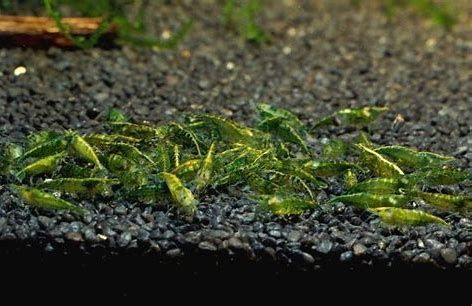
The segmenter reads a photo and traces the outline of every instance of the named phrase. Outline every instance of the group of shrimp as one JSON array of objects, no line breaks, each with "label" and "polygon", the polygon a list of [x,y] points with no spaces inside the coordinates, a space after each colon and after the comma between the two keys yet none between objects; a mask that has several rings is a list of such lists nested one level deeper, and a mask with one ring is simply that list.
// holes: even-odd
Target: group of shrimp
[{"label": "group of shrimp", "polygon": [[[239,185],[247,191],[248,197],[258,203],[260,209],[278,215],[297,215],[323,205],[340,202],[365,209],[389,224],[423,225],[429,223],[447,224],[444,220],[426,211],[410,208],[413,202],[422,200],[435,210],[441,210],[469,214],[472,208],[472,196],[468,194],[445,194],[436,192],[438,186],[464,184],[472,180],[472,174],[453,168],[453,158],[429,152],[423,152],[401,146],[377,146],[370,141],[367,133],[363,132],[351,140],[331,139],[316,151],[316,144],[307,142],[308,130],[298,117],[286,110],[266,104],[258,104],[259,120],[255,127],[249,127],[220,116],[204,114],[186,114],[181,120],[158,126],[130,121],[117,110],[110,111],[107,117],[106,133],[93,133],[82,135],[74,131],[57,132],[43,131],[30,135],[20,144],[11,143],[4,145],[0,157],[0,174],[5,177],[24,203],[44,209],[65,210],[81,215],[88,211],[83,207],[64,199],[91,197],[115,198],[155,205],[170,203],[183,215],[194,216],[199,202],[198,198],[206,192],[220,190],[231,185]],[[341,110],[319,120],[309,132],[329,125],[350,126],[365,129],[380,115],[386,111],[386,107],[363,107]],[[317,194],[335,181],[342,182],[343,193],[323,203],[316,202]]]}]

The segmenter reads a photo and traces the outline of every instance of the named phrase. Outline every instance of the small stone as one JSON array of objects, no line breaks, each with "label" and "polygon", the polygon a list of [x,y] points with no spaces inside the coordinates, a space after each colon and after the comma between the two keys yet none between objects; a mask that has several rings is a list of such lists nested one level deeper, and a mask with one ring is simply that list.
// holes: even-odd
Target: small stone
[{"label": "small stone", "polygon": [[137,239],[141,241],[148,241],[149,239],[150,233],[147,231],[143,229],[139,229],[137,235]]},{"label": "small stone", "polygon": [[132,237],[130,232],[126,231],[127,232],[123,232],[118,239],[118,241],[117,242],[120,247],[126,247],[129,243],[130,242]]},{"label": "small stone", "polygon": [[231,71],[232,70],[235,68],[235,64],[232,62],[227,62],[226,65],[226,69]]},{"label": "small stone", "polygon": [[84,234],[85,240],[95,242],[97,238],[95,234],[95,231],[91,228],[87,228],[84,230]]},{"label": "small stone", "polygon": [[4,228],[6,228],[7,220],[7,219],[3,217],[1,218],[0,219],[0,233],[4,231]]},{"label": "small stone", "polygon": [[201,239],[201,233],[198,231],[190,231],[185,234],[185,242],[189,244],[195,245],[199,243]]},{"label": "small stone", "polygon": [[271,247],[267,247],[265,248],[264,249],[264,253],[270,257],[271,259],[275,260],[276,258],[276,251]]},{"label": "small stone", "polygon": [[171,249],[166,252],[166,255],[169,257],[174,258],[180,256],[182,252],[181,251],[179,248],[173,248],[175,249]]},{"label": "small stone", "polygon": [[99,92],[101,93],[96,93],[94,96],[95,101],[99,102],[103,102],[109,98],[109,94],[106,92]]},{"label": "small stone", "polygon": [[54,251],[54,247],[49,243],[48,243],[45,248],[45,251],[48,252],[52,252]]},{"label": "small stone", "polygon": [[217,250],[217,247],[213,244],[212,243],[207,241],[202,241],[204,242],[199,243],[198,247],[203,250],[213,252]]},{"label": "small stone", "polygon": [[230,235],[231,234],[223,230],[210,230],[208,233],[208,237],[219,239],[225,239],[229,237]]},{"label": "small stone", "polygon": [[324,254],[328,254],[331,250],[333,246],[333,242],[329,240],[325,239],[323,239],[319,245],[316,248],[317,251]]},{"label": "small stone", "polygon": [[97,237],[101,240],[103,241],[108,239],[108,237],[107,236],[102,234],[98,234]]},{"label": "small stone", "polygon": [[424,242],[420,239],[418,239],[417,242],[417,244],[419,248],[425,248]]},{"label": "small stone", "polygon": [[211,83],[207,80],[205,79],[200,81],[199,80],[198,85],[201,90],[205,90],[205,89],[209,88],[210,84]]},{"label": "small stone", "polygon": [[150,244],[150,249],[156,253],[159,254],[161,252],[161,248],[160,248],[159,244],[158,244],[153,241],[151,241]]},{"label": "small stone", "polygon": [[271,230],[270,232],[269,230],[269,235],[275,238],[280,238],[282,236],[280,231],[278,230]]},{"label": "small stone", "polygon": [[454,249],[448,248],[443,248],[445,249],[441,249],[440,254],[446,263],[450,264],[454,264],[457,260],[457,253]]},{"label": "small stone", "polygon": [[364,255],[367,251],[367,247],[364,245],[359,243],[355,243],[353,246],[353,252],[355,256],[360,256]]},{"label": "small stone", "polygon": [[69,232],[65,234],[65,237],[69,240],[76,242],[84,241],[81,233],[77,232]]},{"label": "small stone", "polygon": [[17,76],[21,75],[27,72],[27,71],[26,67],[22,66],[17,66],[19,67],[16,67],[14,71],[14,75]]},{"label": "small stone", "polygon": [[228,241],[228,245],[230,248],[237,249],[242,249],[244,248],[244,244],[239,238],[235,237],[231,237]]},{"label": "small stone", "polygon": [[42,228],[46,229],[50,228],[53,224],[54,222],[51,218],[44,216],[39,216],[38,219],[39,224]]},{"label": "small stone", "polygon": [[438,249],[440,249],[444,247],[444,244],[434,239],[426,239],[425,241],[425,245],[429,248],[437,250]]},{"label": "small stone", "polygon": [[287,235],[287,239],[291,242],[296,242],[300,240],[303,236],[303,233],[299,231],[295,230],[291,230]]},{"label": "small stone", "polygon": [[114,210],[115,214],[120,215],[125,215],[127,211],[126,207],[121,205],[117,207]]},{"label": "small stone", "polygon": [[340,261],[344,262],[348,262],[352,260],[353,256],[353,252],[351,251],[348,251],[341,253],[340,257]]},{"label": "small stone", "polygon": [[163,239],[167,239],[167,240],[171,239],[175,235],[173,231],[169,230],[167,230],[163,233],[162,237]]},{"label": "small stone", "polygon": [[309,264],[313,264],[315,261],[315,260],[312,255],[308,254],[310,253],[302,252],[302,257],[305,263]]},{"label": "small stone", "polygon": [[415,263],[423,264],[430,263],[431,261],[431,256],[427,253],[423,252],[418,255],[414,257],[412,261]]}]

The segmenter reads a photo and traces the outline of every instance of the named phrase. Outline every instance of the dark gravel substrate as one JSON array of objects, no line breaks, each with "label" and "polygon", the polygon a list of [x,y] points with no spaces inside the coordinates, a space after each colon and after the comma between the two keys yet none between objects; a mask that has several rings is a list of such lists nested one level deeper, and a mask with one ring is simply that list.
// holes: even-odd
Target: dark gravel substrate
[{"label": "dark gravel substrate", "polygon": [[[121,49],[80,51],[0,49],[0,123],[5,139],[18,139],[31,131],[47,128],[74,128],[84,132],[97,127],[105,112],[111,107],[121,108],[136,119],[157,122],[171,120],[181,111],[214,112],[249,123],[254,119],[254,104],[261,100],[290,109],[308,123],[341,107],[387,104],[393,110],[372,129],[374,141],[381,144],[402,144],[457,156],[461,167],[472,171],[472,84],[471,79],[472,47],[470,20],[462,20],[452,33],[448,33],[408,13],[389,24],[377,9],[355,11],[342,1],[304,1],[302,6],[286,6],[278,1],[264,15],[264,24],[271,30],[272,42],[260,47],[246,45],[230,34],[212,17],[215,9],[210,5],[192,7],[184,2],[181,7],[166,7],[158,11],[156,30],[174,26],[192,12],[196,21],[192,34],[177,51],[161,52],[125,47]],[[446,229],[435,225],[399,229],[385,228],[365,212],[341,205],[322,209],[293,220],[257,217],[253,203],[245,200],[237,188],[203,198],[195,218],[190,222],[181,220],[170,211],[131,203],[83,204],[93,209],[94,214],[78,220],[67,214],[51,214],[23,207],[1,181],[0,190],[0,254],[8,260],[1,261],[12,268],[18,255],[26,256],[29,267],[66,260],[90,268],[121,266],[125,263],[140,270],[154,266],[163,271],[259,271],[277,273],[304,271],[412,269],[421,270],[472,270],[472,220],[457,215],[441,214],[453,227]],[[346,132],[338,127],[320,133],[315,146],[321,139]],[[28,70],[17,77],[13,72],[20,64]],[[398,113],[406,120],[401,124],[392,124]]]}]

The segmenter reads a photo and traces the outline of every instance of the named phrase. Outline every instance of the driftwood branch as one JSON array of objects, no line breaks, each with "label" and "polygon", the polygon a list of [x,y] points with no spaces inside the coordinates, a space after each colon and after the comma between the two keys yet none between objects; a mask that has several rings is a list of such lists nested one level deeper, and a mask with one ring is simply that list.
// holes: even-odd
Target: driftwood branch
[{"label": "driftwood branch", "polygon": [[[0,16],[0,47],[44,47],[55,46],[65,48],[69,48],[74,47],[73,42],[71,41],[62,34],[53,19],[46,17],[20,16]],[[63,18],[62,22],[68,25],[70,30],[70,34],[74,35],[87,37],[93,34],[100,26],[102,18]],[[116,28],[112,26],[107,31],[100,40],[100,44],[111,44],[116,36]]]}]

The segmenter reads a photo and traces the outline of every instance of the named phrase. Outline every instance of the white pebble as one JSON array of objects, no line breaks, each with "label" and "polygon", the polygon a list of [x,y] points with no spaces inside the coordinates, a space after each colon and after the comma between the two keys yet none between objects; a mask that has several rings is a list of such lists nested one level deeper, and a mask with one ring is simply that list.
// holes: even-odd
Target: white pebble
[{"label": "white pebble", "polygon": [[235,68],[235,64],[232,62],[227,62],[226,65],[226,69],[229,70],[233,70]]},{"label": "white pebble", "polygon": [[27,71],[26,67],[22,66],[17,66],[19,67],[16,67],[14,71],[14,75],[17,76],[21,75],[27,72]]}]

